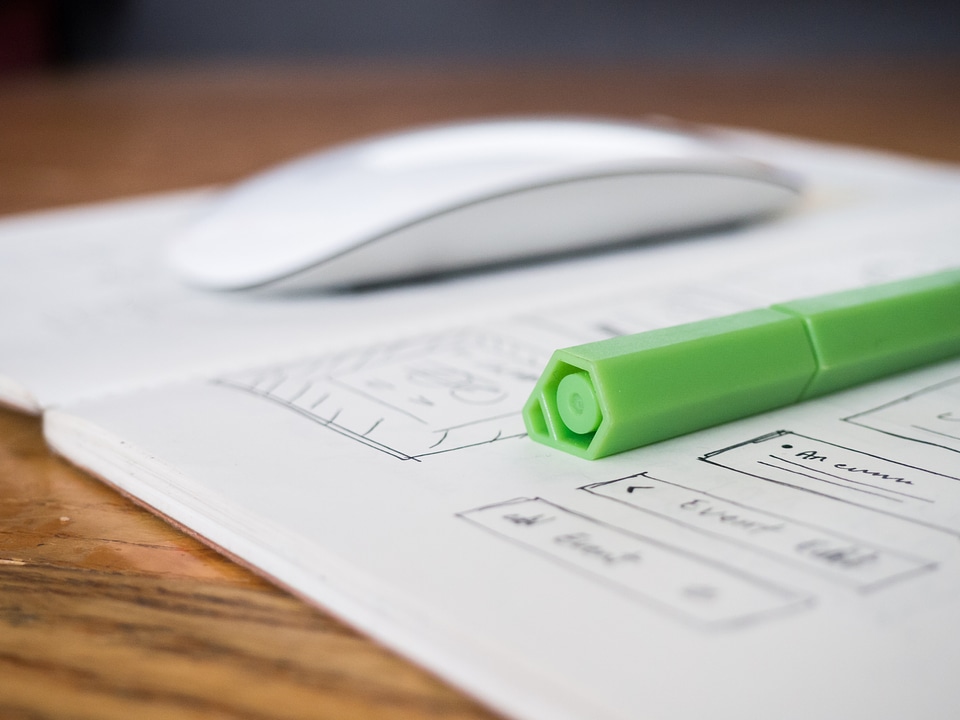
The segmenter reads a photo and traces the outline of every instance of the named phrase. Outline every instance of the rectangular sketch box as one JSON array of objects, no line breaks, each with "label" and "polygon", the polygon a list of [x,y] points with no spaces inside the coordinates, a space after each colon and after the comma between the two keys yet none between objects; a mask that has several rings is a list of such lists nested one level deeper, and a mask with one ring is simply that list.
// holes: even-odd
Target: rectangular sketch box
[{"label": "rectangular sketch box", "polygon": [[405,461],[526,435],[519,409],[534,383],[544,359],[523,343],[484,329],[466,328],[434,335],[361,348],[282,365],[259,368],[218,377],[213,383],[273,402],[351,440]]},{"label": "rectangular sketch box", "polygon": [[901,463],[873,454],[788,431],[777,431],[703,455],[700,460],[765,480],[879,512],[960,537],[960,478]]},{"label": "rectangular sketch box", "polygon": [[921,390],[880,406],[845,418],[848,422],[898,437],[940,447],[960,453],[960,378],[955,378]]},{"label": "rectangular sketch box", "polygon": [[583,490],[674,522],[695,532],[707,542],[727,542],[746,548],[833,581],[867,592],[936,568],[936,563],[884,548],[834,530],[782,517],[766,511],[676,483],[663,480],[644,473],[584,486]]},{"label": "rectangular sketch box", "polygon": [[808,606],[812,599],[806,594],[782,587],[739,570],[648,537],[628,532],[539,498],[521,498],[462,512],[459,516],[496,535],[580,574],[585,581],[600,583],[648,606],[695,625],[710,629],[744,624]]}]

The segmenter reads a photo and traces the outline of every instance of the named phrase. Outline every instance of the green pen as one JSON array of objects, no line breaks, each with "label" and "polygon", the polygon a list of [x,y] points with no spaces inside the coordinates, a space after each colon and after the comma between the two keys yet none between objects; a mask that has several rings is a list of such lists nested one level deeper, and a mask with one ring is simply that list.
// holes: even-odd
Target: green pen
[{"label": "green pen", "polygon": [[523,411],[527,432],[532,439],[587,459],[603,457],[801,401],[960,354],[960,268],[922,277],[778,304],[766,308],[557,350],[549,361]]}]

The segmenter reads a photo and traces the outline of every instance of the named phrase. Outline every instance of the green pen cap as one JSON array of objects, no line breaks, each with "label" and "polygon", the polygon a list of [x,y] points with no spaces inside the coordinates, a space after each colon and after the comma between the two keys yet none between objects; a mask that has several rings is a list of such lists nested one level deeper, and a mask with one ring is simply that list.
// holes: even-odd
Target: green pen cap
[{"label": "green pen cap", "polygon": [[802,320],[767,308],[558,350],[553,355],[523,411],[528,434],[536,440],[591,460],[797,401],[816,369]]},{"label": "green pen cap", "polygon": [[934,275],[780,304],[768,308],[557,350],[552,356],[524,408],[523,416],[530,438],[584,458],[595,459],[794,403],[910,368],[960,354],[960,269]]}]

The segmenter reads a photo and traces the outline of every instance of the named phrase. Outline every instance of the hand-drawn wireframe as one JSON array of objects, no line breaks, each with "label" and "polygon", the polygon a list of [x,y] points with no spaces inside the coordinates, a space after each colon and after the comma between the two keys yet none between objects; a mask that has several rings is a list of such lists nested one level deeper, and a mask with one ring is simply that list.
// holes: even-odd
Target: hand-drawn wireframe
[{"label": "hand-drawn wireframe", "polygon": [[[591,303],[536,314],[520,315],[494,329],[464,328],[290,363],[223,375],[212,380],[217,385],[240,390],[290,409],[336,433],[403,460],[413,460],[496,441],[527,436],[520,411],[553,349],[574,339],[584,343],[624,331],[634,331],[635,317],[618,324],[619,313],[671,317],[691,313],[700,317],[712,299],[694,292],[665,298],[643,293],[630,298],[604,296]],[[649,319],[642,322],[662,325]]]},{"label": "hand-drawn wireframe", "polygon": [[848,422],[904,439],[940,447],[960,453],[960,378],[953,378],[902,397],[880,406],[843,418]]},{"label": "hand-drawn wireframe", "polygon": [[656,539],[621,529],[541,498],[519,498],[462,512],[456,515],[506,540],[654,609],[704,630],[730,629],[813,606],[813,596],[780,585]]},{"label": "hand-drawn wireframe", "polygon": [[412,460],[482,444],[525,436],[520,410],[545,359],[538,349],[494,332],[469,328],[391,343],[218,377],[212,381],[221,386],[237,389],[288,408],[334,432],[400,459]]},{"label": "hand-drawn wireframe", "polygon": [[873,454],[784,430],[779,430],[703,455],[700,460],[768,481],[865,508],[960,537],[960,477],[934,472],[895,461]]},{"label": "hand-drawn wireframe", "polygon": [[580,489],[607,498],[640,511],[661,517],[696,533],[702,543],[704,536],[711,542],[728,542],[865,593],[871,592],[896,582],[936,568],[937,563],[855,538],[844,532],[792,519],[705,491],[655,477],[647,471],[628,476],[587,485]]}]

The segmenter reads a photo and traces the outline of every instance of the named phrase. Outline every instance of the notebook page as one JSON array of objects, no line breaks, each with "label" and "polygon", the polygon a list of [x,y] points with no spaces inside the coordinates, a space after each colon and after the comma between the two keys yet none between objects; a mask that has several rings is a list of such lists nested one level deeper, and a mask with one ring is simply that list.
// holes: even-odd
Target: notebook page
[{"label": "notebook page", "polygon": [[73,404],[46,414],[45,433],[54,449],[283,585],[329,609],[509,715],[524,718],[724,718],[754,717],[937,718],[960,701],[953,674],[960,652],[949,631],[959,620],[955,599],[960,589],[960,441],[954,428],[960,361],[944,363],[845,392],[594,462],[582,461],[525,439],[519,411],[550,351],[559,346],[943,268],[960,264],[957,209],[925,207],[927,225],[885,223],[859,235],[849,226],[810,242],[808,233],[714,268],[710,279],[663,271],[660,282],[439,330],[221,373],[199,380]]}]

